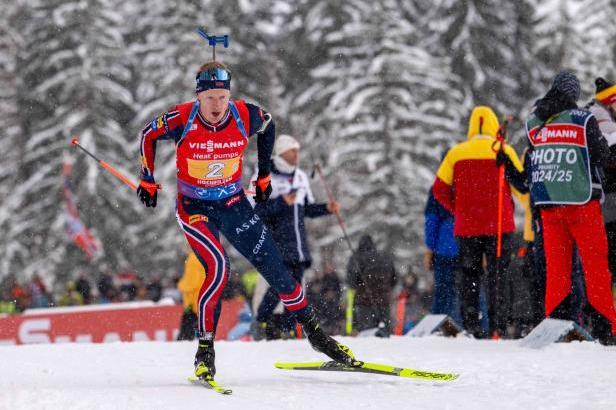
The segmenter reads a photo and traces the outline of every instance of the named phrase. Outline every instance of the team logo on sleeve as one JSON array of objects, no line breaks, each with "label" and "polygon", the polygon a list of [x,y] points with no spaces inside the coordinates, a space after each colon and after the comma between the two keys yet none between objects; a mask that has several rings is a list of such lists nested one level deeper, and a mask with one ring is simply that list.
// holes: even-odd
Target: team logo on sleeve
[{"label": "team logo on sleeve", "polygon": [[165,124],[164,115],[161,115],[156,119],[152,121],[151,126],[154,131],[155,131],[162,128]]}]

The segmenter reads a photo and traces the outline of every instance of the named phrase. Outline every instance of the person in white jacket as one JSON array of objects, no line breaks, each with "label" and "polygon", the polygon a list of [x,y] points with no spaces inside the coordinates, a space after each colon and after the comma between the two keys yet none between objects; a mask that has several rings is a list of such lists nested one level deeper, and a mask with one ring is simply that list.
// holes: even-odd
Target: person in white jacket
[{"label": "person in white jacket", "polygon": [[[599,127],[609,146],[611,158],[616,158],[616,85],[600,77],[595,80],[596,90],[595,99],[586,107],[593,113],[597,120]],[[612,279],[615,283],[616,273],[616,168],[607,166],[604,170],[604,177],[603,181],[605,197],[602,207],[602,211],[608,239],[608,254],[610,271],[612,272]],[[610,163],[616,163],[616,161],[610,161]]]},{"label": "person in white jacket", "polygon": [[[312,260],[309,250],[304,219],[322,217],[339,211],[339,206],[337,202],[321,203],[316,203],[310,185],[310,180],[307,174],[299,167],[300,151],[300,144],[294,137],[287,135],[281,135],[276,138],[273,153],[271,167],[271,179],[272,193],[268,202],[254,204],[255,212],[270,230],[275,242],[283,257],[284,264],[295,279],[301,283],[305,269],[310,267]],[[255,307],[255,321],[253,325],[253,339],[258,340],[264,338],[268,332],[268,337],[272,338],[277,337],[273,329],[266,329],[276,307],[279,303],[279,298],[271,287],[264,294],[260,301],[252,300]],[[283,316],[283,323],[281,323],[282,337],[293,337],[294,323],[291,316]],[[256,173],[251,180],[256,180]]]}]

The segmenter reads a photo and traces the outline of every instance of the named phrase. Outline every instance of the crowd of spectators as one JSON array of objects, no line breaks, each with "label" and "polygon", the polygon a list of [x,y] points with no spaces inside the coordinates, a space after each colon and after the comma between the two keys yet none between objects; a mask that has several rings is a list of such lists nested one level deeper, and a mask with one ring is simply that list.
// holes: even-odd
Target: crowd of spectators
[{"label": "crowd of spectators", "polygon": [[27,309],[44,308],[63,306],[75,306],[135,301],[158,301],[164,297],[169,297],[178,303],[180,299],[179,291],[175,288],[178,278],[172,278],[167,281],[163,281],[160,276],[156,275],[146,278],[133,272],[121,272],[116,274],[105,273],[94,278],[82,273],[65,282],[55,283],[56,288],[52,290],[52,285],[46,283],[42,276],[38,274],[33,275],[29,280],[21,280],[15,275],[8,275],[0,281],[0,313],[12,314],[22,312]]}]

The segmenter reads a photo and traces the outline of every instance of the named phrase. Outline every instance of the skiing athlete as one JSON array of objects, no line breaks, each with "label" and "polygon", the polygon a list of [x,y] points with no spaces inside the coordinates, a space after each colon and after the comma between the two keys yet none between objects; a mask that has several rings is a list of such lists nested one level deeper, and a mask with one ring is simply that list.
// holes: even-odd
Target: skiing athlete
[{"label": "skiing athlete", "polygon": [[221,233],[245,257],[251,262],[277,293],[285,307],[302,326],[312,347],[344,365],[359,366],[350,350],[323,332],[301,286],[288,271],[270,233],[250,204],[242,188],[242,159],[250,138],[256,134],[258,153],[258,174],[255,184],[254,200],[258,203],[266,202],[272,191],[270,178],[271,156],[275,139],[275,126],[270,114],[257,106],[240,100],[233,100],[230,93],[231,73],[223,63],[214,60],[203,65],[196,75],[196,100],[177,105],[147,124],[141,135],[141,178],[137,194],[146,207],[155,207],[157,202],[157,185],[154,178],[155,146],[159,140],[171,140],[175,143],[177,174],[177,220],[188,242],[207,272],[198,296],[198,347],[194,361],[195,377],[203,381],[213,381],[216,372],[215,363],[214,339],[221,306],[221,296],[229,274],[229,259],[219,240]]}]

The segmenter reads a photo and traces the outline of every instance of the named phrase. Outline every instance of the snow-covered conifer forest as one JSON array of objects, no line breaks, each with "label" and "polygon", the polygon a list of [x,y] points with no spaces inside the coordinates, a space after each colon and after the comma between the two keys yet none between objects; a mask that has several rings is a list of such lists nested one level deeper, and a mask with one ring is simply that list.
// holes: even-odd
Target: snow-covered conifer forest
[{"label": "snow-covered conifer forest", "polygon": [[[274,115],[278,131],[294,135],[303,143],[302,166],[309,172],[314,161],[319,161],[341,205],[354,244],[362,233],[374,233],[381,247],[393,250],[399,266],[415,264],[422,245],[423,212],[426,196],[445,148],[466,138],[466,122],[473,105],[484,104],[494,107],[499,116],[509,114],[517,118],[509,133],[513,143],[521,139],[522,119],[533,101],[548,89],[551,76],[564,67],[580,75],[584,101],[593,97],[595,76],[616,79],[616,0],[525,0],[510,2],[491,0],[303,0],[293,1],[271,0],[134,1],[114,0],[2,0],[0,19],[0,277],[11,273],[27,276],[37,272],[49,278],[67,278],[78,272],[134,270],[142,274],[174,274],[181,269],[186,245],[174,217],[174,144],[159,144],[157,152],[157,180],[164,185],[156,210],[143,208],[134,193],[84,155],[70,149],[71,136],[78,135],[83,145],[137,180],[139,165],[139,132],[147,122],[176,103],[194,98],[194,73],[212,54],[194,30],[198,26],[232,37],[230,49],[218,49],[218,58],[230,65],[234,76],[232,91],[235,97],[258,103]],[[91,262],[66,234],[62,193],[63,152],[70,151],[75,159],[72,181],[81,218],[103,244],[103,256]],[[340,271],[349,252],[333,219],[310,222],[314,253],[332,252],[338,258]],[[245,164],[246,182],[257,156],[253,146]],[[312,182],[321,201],[326,198],[317,178]],[[237,257],[236,269],[244,267]]]}]

